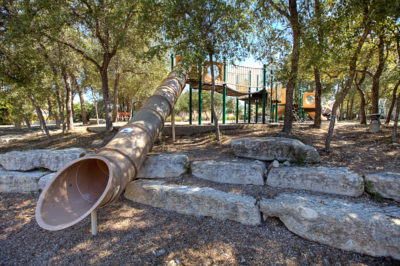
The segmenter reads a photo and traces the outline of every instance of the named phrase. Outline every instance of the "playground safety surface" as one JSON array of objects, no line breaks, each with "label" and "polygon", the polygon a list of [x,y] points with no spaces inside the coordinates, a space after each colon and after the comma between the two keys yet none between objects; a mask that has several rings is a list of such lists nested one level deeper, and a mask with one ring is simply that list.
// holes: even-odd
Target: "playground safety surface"
[{"label": "playground safety surface", "polygon": [[[34,219],[34,211],[38,195],[9,194],[0,194],[0,264],[145,264],[192,265],[235,264],[259,265],[280,264],[284,265],[313,264],[328,265],[338,263],[344,265],[391,265],[399,263],[389,258],[377,258],[344,251],[302,239],[292,233],[277,219],[269,219],[260,226],[248,226],[229,221],[221,221],[206,217],[197,217],[182,215],[132,202],[122,198],[118,202],[99,210],[99,233],[96,237],[90,234],[90,217],[66,230],[51,232],[40,229]],[[400,147],[392,145],[390,141],[391,127],[383,127],[383,132],[375,135],[366,133],[367,127],[355,123],[339,122],[332,145],[333,151],[330,155],[323,153],[323,142],[326,132],[326,124],[320,129],[312,129],[308,124],[295,124],[293,133],[305,143],[315,146],[321,154],[321,165],[340,166],[347,166],[361,174],[379,171],[398,171],[398,163],[400,159]],[[280,131],[281,127],[257,127],[257,129],[245,128],[224,132],[220,143],[215,142],[212,134],[197,135],[178,138],[174,145],[168,137],[154,146],[153,152],[186,152],[191,160],[227,160],[235,158],[229,147],[229,142],[232,138],[248,136],[274,136]],[[49,144],[43,136],[21,140],[0,147],[0,152],[26,149],[80,147],[91,149],[90,144],[93,140],[105,138],[110,139],[114,133],[87,133],[79,132],[66,135],[54,135],[55,140]],[[199,186],[206,186],[229,192],[250,194],[254,196],[272,197],[277,191],[273,189],[258,190],[244,186],[221,184],[199,180],[186,173],[181,179],[168,179],[169,183],[189,184]],[[374,199],[366,194],[354,201],[374,203]],[[376,204],[385,205],[390,201],[384,201]]]}]

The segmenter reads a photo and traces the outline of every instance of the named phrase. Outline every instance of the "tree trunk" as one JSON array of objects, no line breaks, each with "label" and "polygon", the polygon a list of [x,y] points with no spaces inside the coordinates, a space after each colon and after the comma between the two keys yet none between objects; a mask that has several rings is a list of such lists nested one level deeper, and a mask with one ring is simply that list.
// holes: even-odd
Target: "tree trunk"
[{"label": "tree trunk", "polygon": [[370,27],[365,27],[363,33],[358,42],[357,48],[354,52],[353,56],[351,58],[349,65],[349,76],[343,89],[339,93],[339,97],[335,101],[332,109],[332,113],[330,122],[327,136],[325,142],[325,148],[327,153],[331,152],[330,151],[330,145],[334,130],[336,119],[336,113],[338,105],[342,103],[353,83],[356,70],[356,65],[359,54],[364,43],[370,31]]},{"label": "tree trunk", "polygon": [[53,107],[50,97],[48,97],[48,105],[49,117],[54,117],[56,123],[56,127],[59,128],[60,126],[60,121],[58,116],[56,112],[53,112]]},{"label": "tree trunk", "polygon": [[80,98],[81,112],[82,121],[83,125],[87,125],[88,123],[87,119],[87,115],[85,105],[85,101],[83,93],[83,88],[79,85],[77,80],[74,74],[71,74],[71,76],[73,80],[74,85],[78,92],[79,98]]},{"label": "tree trunk", "polygon": [[73,100],[75,96],[74,88],[71,85],[71,104],[72,120],[71,119],[72,123],[74,122],[76,115],[75,117],[75,112]]},{"label": "tree trunk", "polygon": [[397,134],[397,130],[399,117],[400,109],[400,92],[399,95],[397,97],[397,104],[395,113],[394,122],[392,137],[392,142],[394,143],[396,142]]},{"label": "tree trunk", "polygon": [[342,103],[341,105],[340,103],[339,110],[340,113],[339,117],[339,121],[343,121],[344,119],[344,114],[343,107],[344,103]]},{"label": "tree trunk", "polygon": [[375,73],[372,78],[372,87],[371,91],[372,111],[371,120],[379,120],[379,84],[381,75],[383,71],[385,61],[384,54],[384,39],[382,35],[379,36],[378,53],[378,62],[379,60],[378,66]]},{"label": "tree trunk", "polygon": [[214,98],[215,88],[215,84],[213,60],[213,56],[210,52],[209,56],[211,72],[212,85],[211,96],[211,107],[212,115],[214,119],[215,131],[216,135],[215,138],[218,142],[220,139],[220,134],[218,121],[218,117],[216,116]]},{"label": "tree trunk", "polygon": [[48,140],[51,141],[51,137],[44,118],[40,107],[39,106],[33,94],[31,92],[29,95],[29,99],[30,99],[34,107],[40,122],[41,126],[41,127],[44,131],[46,135]]},{"label": "tree trunk", "polygon": [[97,106],[97,102],[96,97],[94,91],[94,90],[91,86],[91,90],[93,98],[95,111],[96,117],[96,122],[98,126],[99,124],[99,119]]},{"label": "tree trunk", "polygon": [[354,100],[354,96],[352,96],[350,103],[349,118],[347,119],[352,120],[353,118],[353,110]]},{"label": "tree trunk", "polygon": [[60,115],[60,119],[62,124],[62,132],[65,133],[66,129],[65,117],[64,108],[64,104],[62,100],[61,89],[57,81],[55,85],[56,87],[56,95],[58,107]]},{"label": "tree trunk", "polygon": [[47,116],[46,120],[49,121],[49,119],[52,115],[53,117],[52,106],[51,101],[49,96],[47,99],[48,105],[48,118]]},{"label": "tree trunk", "polygon": [[359,81],[357,81],[357,77],[356,77],[354,82],[358,93],[359,93],[360,97],[360,114],[359,112],[360,118],[360,124],[367,124],[366,117],[365,107],[366,105],[365,95],[362,89],[361,90],[361,86],[365,79],[366,75],[366,67],[365,67],[361,77]]},{"label": "tree trunk", "polygon": [[103,64],[100,70],[101,79],[102,83],[102,90],[103,98],[105,113],[106,127],[106,131],[111,131],[113,127],[111,111],[110,110],[109,90],[108,81],[108,66],[111,59],[109,55],[105,53]]},{"label": "tree trunk", "polygon": [[24,120],[28,130],[30,131],[31,130],[31,126],[30,122],[28,118],[24,118]]},{"label": "tree trunk", "polygon": [[315,108],[316,106],[315,112],[314,127],[319,128],[320,128],[321,124],[321,120],[322,108],[321,104],[322,100],[322,87],[320,79],[320,75],[319,68],[316,66],[314,66],[314,76],[316,89],[315,94]]},{"label": "tree trunk", "polygon": [[113,122],[117,122],[118,120],[118,87],[119,83],[120,73],[117,73],[115,78],[113,94],[113,118],[112,116]]},{"label": "tree trunk", "polygon": [[73,115],[71,107],[72,97],[72,90],[69,78],[67,75],[65,68],[63,66],[62,70],[62,74],[65,85],[66,91],[66,103],[67,123],[67,130],[69,131],[73,130]]},{"label": "tree trunk", "polygon": [[396,84],[393,90],[392,97],[391,105],[390,106],[385,123],[385,124],[389,124],[390,122],[393,110],[396,103],[396,98],[397,90],[400,84],[400,79]]},{"label": "tree trunk", "polygon": [[290,134],[292,128],[293,118],[293,97],[294,89],[296,85],[297,76],[298,72],[298,63],[300,55],[300,34],[301,36],[299,21],[298,22],[297,1],[295,0],[289,0],[289,8],[290,16],[289,18],[292,30],[293,43],[291,59],[291,68],[290,72],[289,79],[286,89],[286,96],[285,113],[284,124],[282,132],[286,134]]}]

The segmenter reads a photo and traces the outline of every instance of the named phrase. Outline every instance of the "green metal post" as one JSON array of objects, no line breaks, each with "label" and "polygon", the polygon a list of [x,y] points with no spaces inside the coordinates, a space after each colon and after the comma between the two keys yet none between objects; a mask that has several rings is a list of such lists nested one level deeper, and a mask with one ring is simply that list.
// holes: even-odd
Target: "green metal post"
[{"label": "green metal post", "polygon": [[266,66],[264,63],[263,68],[263,91],[262,112],[262,123],[265,124],[265,116],[266,100],[266,77],[267,79],[266,70]]},{"label": "green metal post", "polygon": [[192,106],[192,86],[193,85],[189,84],[189,124],[192,125],[192,111],[193,113]]},{"label": "green metal post", "polygon": [[273,94],[273,70],[270,71],[271,81],[270,85],[271,91],[271,97],[270,104],[271,102],[270,110],[271,108],[270,113],[270,121],[271,123],[274,122],[274,109],[273,96],[272,98]]},{"label": "green metal post", "polygon": [[246,113],[247,115],[246,111],[247,113],[246,108],[247,110],[246,105],[246,101],[244,101],[244,122],[245,124],[247,119],[246,116],[247,118]]},{"label": "green metal post", "polygon": [[251,69],[249,72],[249,81],[248,94],[249,92],[248,97],[248,123],[251,123]]},{"label": "green metal post", "polygon": [[199,90],[198,93],[198,124],[201,125],[202,123],[202,77],[201,72],[202,74],[202,68],[200,68],[199,82],[198,89]]},{"label": "green metal post", "polygon": [[224,84],[223,85],[223,124],[227,123],[226,122],[226,62],[224,62],[223,77]]},{"label": "green metal post", "polygon": [[[258,99],[256,99],[256,113],[255,122],[257,125],[258,121]],[[258,91],[259,81],[259,76],[257,73],[257,80],[256,91]]]},{"label": "green metal post", "polygon": [[303,107],[303,92],[302,88],[299,88],[299,117],[302,119],[306,118],[305,117],[305,113]]},{"label": "green metal post", "polygon": [[278,86],[276,83],[276,88],[275,92],[276,90],[276,95],[275,100],[276,98],[275,105],[275,113],[276,111],[275,120],[276,124],[278,121]]},{"label": "green metal post", "polygon": [[237,96],[236,98],[236,125],[238,123],[239,113],[239,100]]}]

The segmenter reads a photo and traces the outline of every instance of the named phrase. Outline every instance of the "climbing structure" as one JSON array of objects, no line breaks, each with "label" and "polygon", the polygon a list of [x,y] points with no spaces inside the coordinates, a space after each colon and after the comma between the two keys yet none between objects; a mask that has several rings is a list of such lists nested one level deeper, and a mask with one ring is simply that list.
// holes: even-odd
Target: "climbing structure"
[{"label": "climbing structure", "polygon": [[[215,91],[223,95],[223,110],[222,123],[226,124],[226,96],[236,97],[236,123],[239,119],[239,101],[243,101],[245,106],[244,121],[251,122],[251,104],[255,104],[256,110],[255,122],[258,122],[259,109],[261,109],[261,122],[266,124],[266,109],[268,102],[268,94],[269,96],[267,69],[265,65],[263,68],[254,68],[216,62],[214,64],[215,82]],[[197,89],[199,93],[199,119],[198,121],[201,126],[202,120],[201,114],[202,112],[202,90],[211,90],[212,86],[212,81],[210,73],[210,63],[206,62],[202,68],[193,68],[189,76],[188,82],[190,86],[190,97],[189,123],[192,124],[192,90]]]}]

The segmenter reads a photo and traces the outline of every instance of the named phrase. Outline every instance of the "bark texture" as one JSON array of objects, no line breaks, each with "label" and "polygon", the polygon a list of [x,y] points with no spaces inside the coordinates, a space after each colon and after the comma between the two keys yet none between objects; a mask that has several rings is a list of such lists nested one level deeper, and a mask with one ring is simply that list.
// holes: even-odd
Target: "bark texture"
[{"label": "bark texture", "polygon": [[385,124],[389,124],[391,119],[392,114],[394,109],[394,107],[396,103],[396,98],[397,90],[400,84],[400,79],[396,84],[394,88],[393,89],[391,105],[390,105],[386,119]]},{"label": "bark texture", "polygon": [[70,80],[68,76],[65,68],[63,66],[62,70],[62,74],[66,90],[66,103],[67,123],[67,129],[68,131],[73,130],[73,116],[71,107],[72,97],[72,90]]},{"label": "bark texture", "polygon": [[218,121],[218,117],[216,116],[214,99],[215,89],[215,82],[213,60],[213,56],[210,52],[209,56],[211,72],[212,85],[211,96],[211,104],[212,114],[211,114],[214,120],[215,132],[216,135],[215,138],[218,142],[220,139],[220,134]]}]

